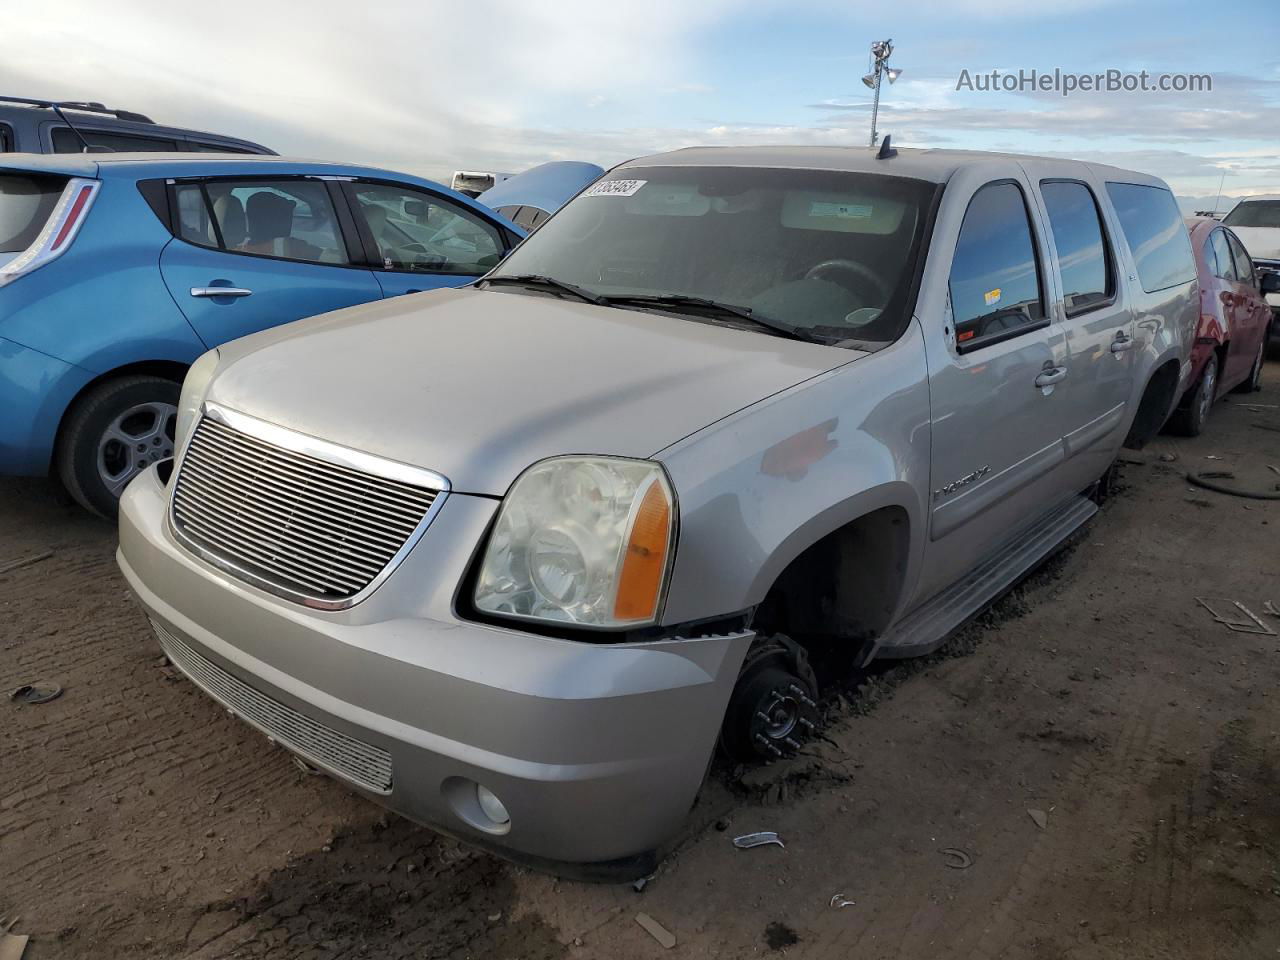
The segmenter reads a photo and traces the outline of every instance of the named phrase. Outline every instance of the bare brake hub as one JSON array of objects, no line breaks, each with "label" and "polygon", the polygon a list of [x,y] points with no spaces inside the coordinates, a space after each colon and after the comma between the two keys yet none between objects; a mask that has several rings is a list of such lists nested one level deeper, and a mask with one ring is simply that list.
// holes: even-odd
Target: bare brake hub
[{"label": "bare brake hub", "polygon": [[803,739],[815,733],[819,716],[816,703],[798,683],[788,683],[785,687],[781,684],[770,691],[767,705],[756,711],[753,720],[753,741],[773,757],[783,757],[785,752],[798,752],[801,748]]},{"label": "bare brake hub", "polygon": [[722,741],[727,751],[738,760],[758,759],[769,760],[795,754],[817,731],[821,721],[821,714],[816,700],[817,684],[804,649],[786,636],[777,635],[759,644],[749,652],[734,688],[722,733]]}]

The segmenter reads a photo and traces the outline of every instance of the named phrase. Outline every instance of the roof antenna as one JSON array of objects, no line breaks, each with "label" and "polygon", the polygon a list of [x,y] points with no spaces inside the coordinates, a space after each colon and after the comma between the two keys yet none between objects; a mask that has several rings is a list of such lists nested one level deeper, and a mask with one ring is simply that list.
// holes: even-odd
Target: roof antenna
[{"label": "roof antenna", "polygon": [[82,152],[86,153],[105,152],[113,152],[110,147],[91,145],[63,112],[59,103],[50,101],[41,104],[50,108],[55,114],[75,135],[82,145]]},{"label": "roof antenna", "polygon": [[898,151],[891,146],[891,135],[886,134],[883,139],[876,157],[879,160],[888,159],[897,156]]}]

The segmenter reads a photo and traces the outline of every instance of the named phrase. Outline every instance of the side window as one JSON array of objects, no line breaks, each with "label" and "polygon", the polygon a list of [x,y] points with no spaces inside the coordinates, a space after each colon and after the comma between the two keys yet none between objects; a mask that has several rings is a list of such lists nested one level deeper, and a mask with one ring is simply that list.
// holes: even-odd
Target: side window
[{"label": "side window", "polygon": [[382,268],[389,270],[470,275],[482,275],[499,262],[503,255],[503,242],[498,229],[478,216],[444,199],[407,187],[367,183],[352,184],[357,215],[374,243]]},{"label": "side window", "polygon": [[961,227],[952,264],[949,283],[957,346],[962,352],[995,342],[1039,326],[1045,317],[1039,269],[1028,212],[1021,189],[1011,182],[984,185],[971,199]]},{"label": "side window", "polygon": [[349,260],[326,187],[322,182],[294,180],[217,180],[175,186],[179,237],[190,242],[231,252],[323,264],[348,264]]},{"label": "side window", "polygon": [[1197,274],[1187,231],[1173,195],[1167,189],[1143,185],[1107,182],[1107,191],[1116,210],[1122,229],[1136,265],[1141,285],[1149,293],[1194,280]]},{"label": "side window", "polygon": [[[117,152],[173,152],[179,149],[176,140],[115,133],[88,129],[77,125],[86,142],[93,146],[101,146]],[[52,140],[54,153],[79,153],[83,151],[83,144],[75,132],[65,127],[57,127],[52,130]]]},{"label": "side window", "polygon": [[1236,275],[1240,282],[1252,285],[1255,281],[1251,258],[1236,236],[1228,235],[1227,237],[1234,260]]},{"label": "side window", "polygon": [[1206,245],[1206,258],[1216,277],[1235,281],[1236,275],[1233,264],[1233,257],[1223,229],[1214,229],[1211,233]]},{"label": "side window", "polygon": [[533,206],[523,206],[519,214],[512,221],[527,231],[532,231],[548,218],[549,214],[541,209]]},{"label": "side window", "polygon": [[9,152],[13,150],[14,143],[11,128],[5,124],[0,124],[0,153]]},{"label": "side window", "polygon": [[186,141],[186,149],[193,152],[216,153],[251,154],[255,152],[241,147],[190,140]]},{"label": "side window", "polygon": [[1114,293],[1108,252],[1100,214],[1092,191],[1083,183],[1071,181],[1047,181],[1040,184],[1057,250],[1063,287],[1065,312],[1068,317],[1080,314],[1110,300]]},{"label": "side window", "polygon": [[178,236],[182,239],[198,245],[214,247],[219,247],[218,238],[207,206],[202,185],[195,183],[183,183],[174,186],[174,199],[178,216]]}]

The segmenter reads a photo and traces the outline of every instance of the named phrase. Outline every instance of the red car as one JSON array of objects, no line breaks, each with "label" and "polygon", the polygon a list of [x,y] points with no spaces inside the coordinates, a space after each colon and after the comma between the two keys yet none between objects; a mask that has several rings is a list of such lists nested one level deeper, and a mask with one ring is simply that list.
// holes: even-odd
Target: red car
[{"label": "red car", "polygon": [[1192,437],[1200,434],[1215,399],[1232,389],[1245,393],[1259,389],[1271,311],[1259,289],[1259,280],[1247,251],[1231,229],[1210,218],[1187,218],[1187,224],[1197,262],[1201,302],[1200,319],[1192,354],[1191,384],[1169,421],[1181,433]]}]

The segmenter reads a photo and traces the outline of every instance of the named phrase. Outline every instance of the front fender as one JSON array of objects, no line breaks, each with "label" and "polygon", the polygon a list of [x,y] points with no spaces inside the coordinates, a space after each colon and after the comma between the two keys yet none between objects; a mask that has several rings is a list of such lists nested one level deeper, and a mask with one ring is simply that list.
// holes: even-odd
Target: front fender
[{"label": "front fender", "polygon": [[672,624],[741,612],[760,603],[790,562],[823,537],[871,511],[891,506],[904,510],[911,534],[902,600],[913,592],[922,557],[928,489],[930,432],[928,387],[922,340],[914,324],[897,343],[761,401],[654,455],[667,467],[680,504],[680,536],[662,622]]}]

